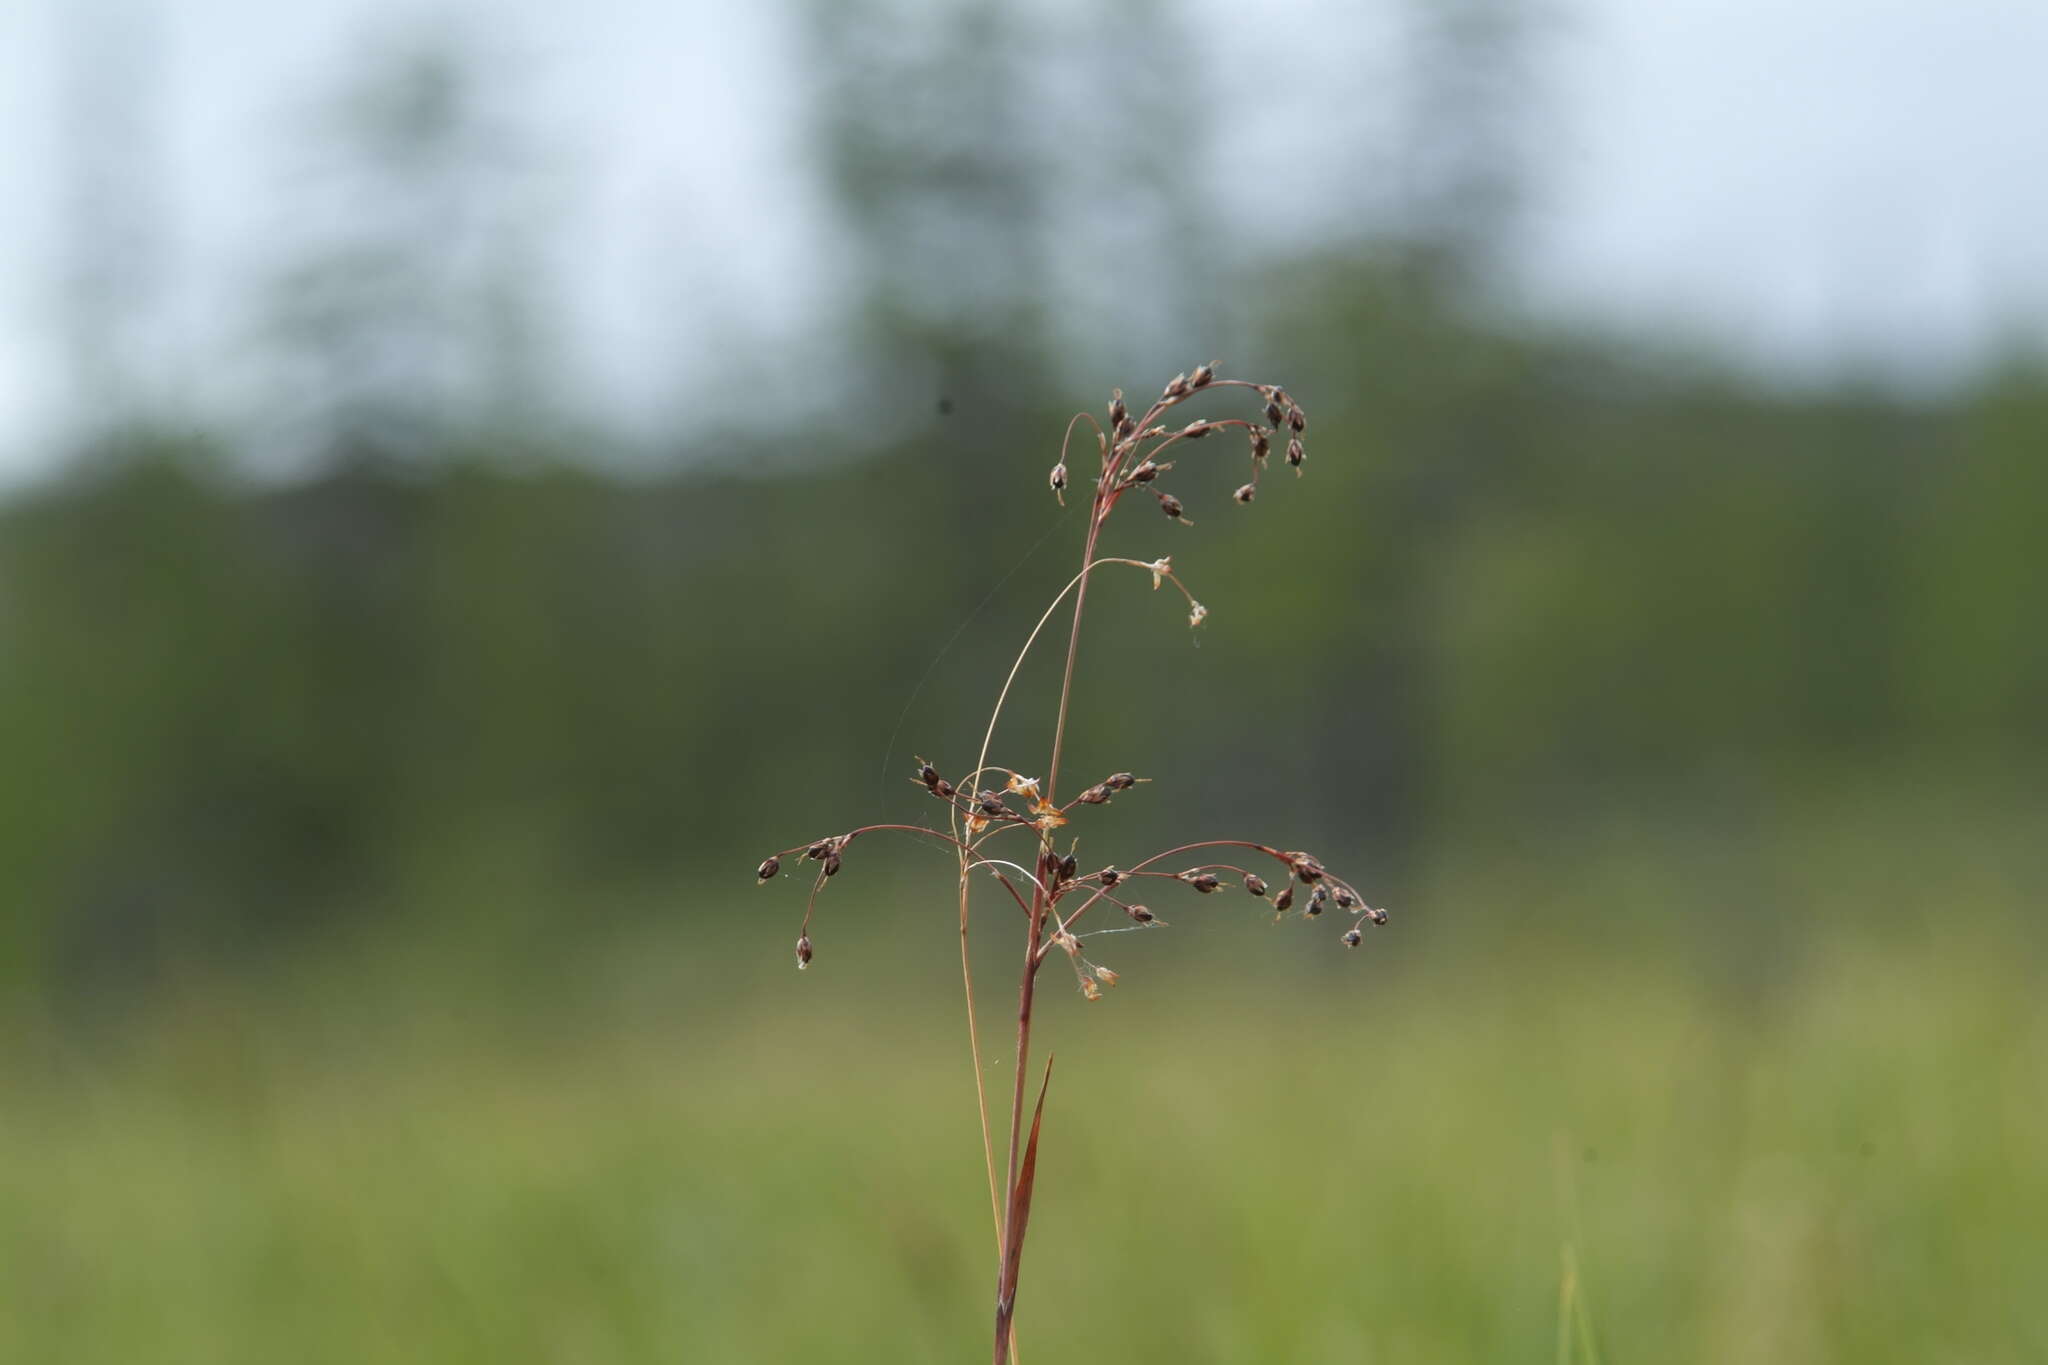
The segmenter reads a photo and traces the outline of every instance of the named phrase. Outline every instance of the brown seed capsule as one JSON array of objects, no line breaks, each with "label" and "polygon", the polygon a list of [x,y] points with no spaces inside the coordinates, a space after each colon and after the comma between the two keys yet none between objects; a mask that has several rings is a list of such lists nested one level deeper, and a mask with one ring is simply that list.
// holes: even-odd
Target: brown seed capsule
[{"label": "brown seed capsule", "polygon": [[1264,410],[1264,414],[1269,424],[1277,428],[1282,424],[1286,415],[1277,400],[1269,400]]},{"label": "brown seed capsule", "polygon": [[1362,941],[1362,933],[1354,926],[1341,937],[1345,946],[1352,948],[1359,946]]},{"label": "brown seed capsule", "polygon": [[1071,853],[1060,860],[1058,867],[1058,875],[1060,882],[1073,881],[1077,868],[1077,861],[1075,856]]},{"label": "brown seed capsule", "polygon": [[1265,428],[1253,427],[1249,439],[1252,454],[1255,459],[1263,460],[1268,456],[1270,449],[1269,435]]},{"label": "brown seed capsule", "polygon": [[1348,890],[1340,888],[1335,894],[1334,901],[1338,908],[1347,911],[1357,904],[1356,897]]},{"label": "brown seed capsule", "polygon": [[934,767],[928,762],[921,762],[918,774],[919,779],[929,788],[935,788],[940,779],[940,775]]},{"label": "brown seed capsule", "polygon": [[1122,390],[1118,389],[1113,391],[1112,397],[1108,406],[1108,414],[1113,425],[1120,426],[1128,420],[1128,410]]},{"label": "brown seed capsule", "polygon": [[1159,494],[1159,503],[1163,513],[1171,519],[1182,519],[1184,507],[1178,498],[1170,494]]},{"label": "brown seed capsule", "polygon": [[1365,912],[1375,925],[1384,926],[1388,920],[1388,912],[1383,908],[1370,908]]},{"label": "brown seed capsule", "polygon": [[1135,419],[1125,416],[1117,421],[1115,429],[1116,438],[1120,441],[1129,439],[1136,432],[1136,424]]},{"label": "brown seed capsule", "polygon": [[1256,490],[1253,484],[1248,483],[1239,487],[1233,494],[1234,500],[1241,504],[1250,504],[1254,499]]},{"label": "brown seed capsule", "polygon": [[841,865],[840,855],[835,852],[828,855],[824,861],[823,868],[823,875],[828,878],[836,875],[840,869]]},{"label": "brown seed capsule", "polygon": [[1191,388],[1199,389],[1205,387],[1214,380],[1214,367],[1209,364],[1204,364],[1197,367],[1190,376],[1189,381]]},{"label": "brown seed capsule", "polygon": [[757,871],[758,882],[764,883],[778,874],[780,867],[779,857],[771,856],[762,862]]},{"label": "brown seed capsule", "polygon": [[1251,895],[1262,897],[1267,894],[1268,886],[1264,880],[1255,874],[1247,873],[1244,879],[1244,886]]},{"label": "brown seed capsule", "polygon": [[811,941],[807,934],[800,936],[796,948],[796,958],[799,969],[806,968],[812,960],[813,952]]},{"label": "brown seed capsule", "polygon": [[1131,482],[1137,484],[1148,483],[1155,479],[1159,471],[1159,467],[1149,459],[1140,463],[1128,476]]},{"label": "brown seed capsule", "polygon": [[1102,989],[1092,978],[1082,977],[1080,983],[1082,992],[1088,1001],[1096,1001],[1102,999]]},{"label": "brown seed capsule", "polygon": [[1190,390],[1188,379],[1185,373],[1177,375],[1165,388],[1164,397],[1171,399],[1177,399],[1185,396]]},{"label": "brown seed capsule", "polygon": [[985,790],[978,794],[979,809],[984,815],[992,817],[1002,814],[1006,808],[999,794]]},{"label": "brown seed capsule", "polygon": [[1205,894],[1212,892],[1220,885],[1220,878],[1199,868],[1192,868],[1178,874],[1179,878]]},{"label": "brown seed capsule", "polygon": [[1155,916],[1146,906],[1139,904],[1134,904],[1125,907],[1127,915],[1134,921],[1140,923],[1150,923],[1155,920]]},{"label": "brown seed capsule", "polygon": [[1103,785],[1114,791],[1124,791],[1135,785],[1137,780],[1130,772],[1117,772],[1106,779]]},{"label": "brown seed capsule", "polygon": [[1066,465],[1062,462],[1054,465],[1049,476],[1049,485],[1051,489],[1057,496],[1062,494],[1068,485],[1068,473]]},{"label": "brown seed capsule", "polygon": [[1299,471],[1305,459],[1305,450],[1300,439],[1296,437],[1290,439],[1286,451],[1286,458],[1289,465]]},{"label": "brown seed capsule", "polygon": [[948,781],[940,777],[932,788],[933,792],[943,799],[950,799],[955,793],[955,787]]},{"label": "brown seed capsule", "polygon": [[1102,870],[1098,875],[1098,879],[1105,888],[1115,887],[1122,879],[1123,874],[1111,866]]},{"label": "brown seed capsule", "polygon": [[1290,884],[1283,887],[1273,902],[1276,912],[1285,912],[1291,907],[1293,900],[1293,888]]},{"label": "brown seed capsule", "polygon": [[1110,799],[1110,795],[1106,787],[1100,783],[1081,792],[1076,799],[1080,804],[1106,804]]},{"label": "brown seed capsule", "polygon": [[1299,406],[1292,406],[1287,413],[1287,424],[1293,433],[1300,434],[1305,430],[1306,421],[1305,414]]},{"label": "brown seed capsule", "polygon": [[833,841],[828,839],[816,842],[807,849],[805,856],[807,860],[822,860],[832,849]]},{"label": "brown seed capsule", "polygon": [[1215,424],[1203,419],[1196,419],[1185,426],[1180,434],[1183,438],[1191,440],[1202,438],[1215,428]]},{"label": "brown seed capsule", "polygon": [[1323,905],[1327,898],[1327,888],[1319,884],[1312,892],[1304,909],[1305,914],[1312,917],[1322,913]]},{"label": "brown seed capsule", "polygon": [[1290,855],[1290,865],[1295,875],[1304,883],[1313,883],[1321,879],[1325,874],[1325,870],[1317,859],[1305,852],[1297,852]]}]

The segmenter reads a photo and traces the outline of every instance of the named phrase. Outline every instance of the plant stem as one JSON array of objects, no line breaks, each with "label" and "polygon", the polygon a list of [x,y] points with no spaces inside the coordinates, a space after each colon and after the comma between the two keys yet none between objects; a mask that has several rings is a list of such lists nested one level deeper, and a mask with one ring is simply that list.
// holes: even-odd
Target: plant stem
[{"label": "plant stem", "polygon": [[[994,1365],[1008,1365],[1018,1280],[1021,1265],[1023,1226],[1018,1181],[1025,1087],[1036,976],[1042,961],[1043,924],[1051,908],[1046,891],[1056,874],[1049,835],[1041,835],[1037,884],[1032,900],[1028,938],[1020,983],[1005,1204],[995,1320]],[[1042,799],[1050,805],[1054,802],[1089,579],[1099,537],[1109,507],[1108,480],[1099,480],[1090,511],[1056,717],[1054,738]]]}]

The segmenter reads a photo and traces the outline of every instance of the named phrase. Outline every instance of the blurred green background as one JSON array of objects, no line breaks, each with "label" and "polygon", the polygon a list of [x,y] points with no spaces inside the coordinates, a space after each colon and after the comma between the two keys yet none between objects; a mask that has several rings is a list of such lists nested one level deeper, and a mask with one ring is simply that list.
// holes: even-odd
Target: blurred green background
[{"label": "blurred green background", "polygon": [[[0,1359],[23,1362],[963,1360],[985,1349],[991,1249],[960,1005],[948,857],[864,840],[819,912],[813,970],[790,970],[802,884],[752,885],[767,852],[868,821],[931,819],[910,755],[964,770],[1008,659],[1078,553],[1082,515],[1044,492],[1066,417],[1217,356],[1230,376],[1285,382],[1310,413],[1308,471],[1234,507],[1240,447],[1193,446],[1172,477],[1193,529],[1131,505],[1110,530],[1112,553],[1173,559],[1213,615],[1199,635],[1137,575],[1102,578],[1082,646],[1068,782],[1128,768],[1155,780],[1074,824],[1086,858],[1127,863],[1168,841],[1243,836],[1314,849],[1395,916],[1352,955],[1328,923],[1274,925],[1242,896],[1160,904],[1172,931],[1097,941],[1124,984],[1088,1006],[1052,972],[1042,1035],[1059,1052],[1019,1322],[1027,1360],[2021,1361],[2048,1358],[2048,1017],[2040,907],[2048,750],[2048,364],[2019,341],[1940,384],[1838,366],[1792,383],[1667,325],[1598,325],[1516,305],[1507,277],[1530,172],[1513,127],[1536,40],[1519,5],[1422,3],[1403,10],[1414,91],[1401,213],[1258,240],[1176,167],[1191,101],[1223,121],[1249,92],[1184,91],[1173,60],[1202,30],[1168,6],[895,8],[865,3],[778,7],[803,100],[791,158],[836,226],[835,298],[794,348],[706,309],[668,414],[633,438],[553,367],[545,236],[560,174],[522,171],[522,70],[476,28],[371,17],[303,118],[260,133],[307,168],[248,277],[230,402],[146,382],[125,323],[133,246],[83,214],[63,316],[73,402],[0,509]],[[1238,176],[1275,213],[1301,209],[1295,162],[1338,141],[1339,108],[1305,110]],[[1058,679],[1053,651],[1025,670],[996,758],[1038,772]],[[987,898],[976,949],[990,1034],[1002,1035],[1013,921]],[[1085,149],[1048,130],[1051,70],[1085,93]],[[79,63],[88,93],[130,67]],[[1109,233],[1067,251],[1069,218]]]}]

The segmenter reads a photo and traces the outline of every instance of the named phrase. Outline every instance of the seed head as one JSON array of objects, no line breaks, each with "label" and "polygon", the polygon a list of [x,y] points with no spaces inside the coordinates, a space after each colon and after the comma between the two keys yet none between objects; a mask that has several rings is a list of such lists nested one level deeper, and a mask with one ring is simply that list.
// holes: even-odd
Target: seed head
[{"label": "seed head", "polygon": [[1125,907],[1128,917],[1139,924],[1147,924],[1155,921],[1155,916],[1147,907],[1141,904],[1135,904]]},{"label": "seed head", "polygon": [[1297,404],[1288,408],[1287,415],[1287,424],[1291,431],[1298,435],[1304,431],[1306,423],[1305,414]]},{"label": "seed head", "polygon": [[1277,428],[1285,419],[1285,414],[1277,399],[1269,399],[1264,410],[1264,414],[1269,424]]},{"label": "seed head", "polygon": [[832,850],[833,840],[828,839],[816,842],[807,849],[805,856],[807,860],[823,860]]},{"label": "seed head", "polygon": [[1199,389],[1205,387],[1214,380],[1214,369],[1213,364],[1204,364],[1197,367],[1189,377],[1190,388]]},{"label": "seed head", "polygon": [[1299,471],[1305,459],[1305,450],[1299,437],[1292,437],[1289,441],[1286,451],[1286,458],[1289,465]]},{"label": "seed head", "polygon": [[1068,472],[1064,462],[1054,464],[1049,476],[1049,486],[1063,506],[1064,504],[1063,492],[1068,484]]},{"label": "seed head", "polygon": [[1235,490],[1233,497],[1239,504],[1250,504],[1254,499],[1256,490],[1254,484],[1246,483]]},{"label": "seed head", "polygon": [[1120,772],[1113,774],[1105,780],[1104,785],[1113,791],[1124,791],[1135,785],[1138,780],[1130,772]]},{"label": "seed head", "polygon": [[1195,871],[1181,874],[1195,890],[1204,894],[1213,893],[1220,885],[1220,878],[1211,873]]},{"label": "seed head", "polygon": [[806,933],[800,936],[796,946],[796,956],[797,964],[800,970],[806,968],[812,960],[813,953],[811,941]]},{"label": "seed head", "polygon": [[1000,795],[992,791],[984,790],[978,794],[977,800],[981,813],[990,818],[1003,814],[1006,809]]},{"label": "seed head", "polygon": [[1362,934],[1358,928],[1352,927],[1342,937],[1342,941],[1346,947],[1353,948],[1359,946],[1362,941]]},{"label": "seed head", "polygon": [[1123,874],[1113,867],[1109,867],[1102,870],[1098,875],[1098,879],[1105,888],[1113,888],[1122,880]]},{"label": "seed head", "polygon": [[1059,861],[1057,868],[1059,882],[1068,882],[1073,880],[1077,869],[1077,861],[1075,856],[1071,853]]},{"label": "seed head", "polygon": [[1161,493],[1159,497],[1159,504],[1163,513],[1171,519],[1180,520],[1185,520],[1183,514],[1184,510],[1183,505],[1178,498],[1171,494]]},{"label": "seed head", "polygon": [[1119,427],[1129,419],[1128,411],[1122,389],[1115,389],[1108,406],[1108,412],[1112,425]]},{"label": "seed head", "polygon": [[1358,902],[1352,892],[1347,889],[1339,888],[1334,895],[1334,901],[1337,907],[1342,910],[1351,910]]},{"label": "seed head", "polygon": [[1290,884],[1283,887],[1273,902],[1276,912],[1283,913],[1290,909],[1293,901],[1293,888]]},{"label": "seed head", "polygon": [[1116,972],[1104,966],[1098,965],[1093,968],[1095,977],[1106,985],[1113,987],[1118,983],[1119,977]]},{"label": "seed head", "polygon": [[1249,440],[1253,459],[1262,460],[1268,456],[1270,449],[1269,433],[1265,428],[1256,426],[1251,429]]},{"label": "seed head", "polygon": [[1165,388],[1163,396],[1168,399],[1178,399],[1186,396],[1190,391],[1190,385],[1187,374],[1183,373],[1176,376]]},{"label": "seed head", "polygon": [[764,883],[777,875],[780,869],[780,862],[778,857],[772,856],[762,861],[757,871],[758,882]]},{"label": "seed head", "polygon": [[1130,481],[1137,484],[1148,483],[1155,479],[1160,471],[1160,467],[1150,460],[1145,460],[1133,469],[1129,476]]},{"label": "seed head", "polygon": [[1244,880],[1245,889],[1254,896],[1262,897],[1267,894],[1268,886],[1266,882],[1256,874],[1246,873]]},{"label": "seed head", "polygon": [[1102,998],[1102,989],[1093,978],[1083,976],[1080,982],[1081,988],[1085,998],[1091,1001],[1096,1001]]},{"label": "seed head", "polygon": [[1304,909],[1305,914],[1312,917],[1320,914],[1328,897],[1327,886],[1317,885],[1311,893],[1308,901]]},{"label": "seed head", "polygon": [[1115,431],[1116,438],[1120,441],[1129,439],[1136,431],[1136,420],[1125,415],[1116,422]]},{"label": "seed head", "polygon": [[1364,913],[1377,926],[1384,926],[1388,920],[1388,912],[1383,908],[1367,908]]},{"label": "seed head", "polygon": [[1290,865],[1293,872],[1303,883],[1313,883],[1321,879],[1325,874],[1325,870],[1317,859],[1305,852],[1297,852],[1290,855]]},{"label": "seed head", "polygon": [[1198,418],[1186,425],[1180,434],[1183,438],[1190,440],[1200,439],[1215,429],[1215,424],[1203,419]]},{"label": "seed head", "polygon": [[1105,804],[1111,799],[1106,787],[1100,783],[1081,792],[1076,799],[1080,804]]},{"label": "seed head", "polygon": [[828,878],[834,876],[839,872],[841,865],[840,855],[835,851],[826,856],[823,866],[823,875]]},{"label": "seed head", "polygon": [[1197,601],[1190,601],[1189,623],[1191,628],[1202,626],[1208,613],[1206,606]]}]

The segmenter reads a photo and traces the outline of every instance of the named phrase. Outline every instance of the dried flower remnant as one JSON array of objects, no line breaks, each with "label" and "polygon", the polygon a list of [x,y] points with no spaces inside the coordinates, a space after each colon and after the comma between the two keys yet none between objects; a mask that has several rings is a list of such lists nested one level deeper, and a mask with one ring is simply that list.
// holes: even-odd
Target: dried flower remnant
[{"label": "dried flower remnant", "polygon": [[[1143,780],[1120,770],[1061,802],[1058,795],[1082,620],[1094,578],[1135,568],[1148,575],[1155,590],[1170,583],[1186,602],[1190,627],[1202,626],[1210,612],[1175,571],[1170,555],[1148,560],[1097,553],[1102,529],[1126,495],[1143,490],[1169,518],[1190,525],[1181,496],[1158,485],[1175,464],[1173,447],[1202,440],[1227,427],[1245,431],[1247,447],[1213,442],[1179,461],[1196,469],[1219,444],[1241,461],[1249,451],[1250,477],[1229,495],[1238,505],[1252,505],[1275,439],[1284,435],[1287,464],[1302,474],[1306,413],[1281,386],[1220,378],[1213,363],[1175,376],[1143,412],[1134,412],[1121,389],[1110,394],[1106,424],[1086,413],[1076,417],[1047,481],[1062,506],[1069,490],[1088,507],[1080,571],[1057,596],[1020,651],[990,716],[980,756],[950,780],[921,756],[912,779],[945,808],[946,825],[872,824],[777,852],[758,864],[757,877],[765,885],[795,856],[817,864],[795,953],[800,968],[813,961],[811,926],[852,842],[873,832],[898,831],[942,849],[955,859],[961,966],[997,1249],[994,1356],[997,1365],[1008,1361],[1045,1094],[1043,1082],[1035,1109],[1027,1104],[1026,1083],[1038,972],[1055,952],[1069,961],[1084,999],[1099,1000],[1120,974],[1087,958],[1083,942],[1096,934],[1167,927],[1148,905],[1128,899],[1142,877],[1182,883],[1199,895],[1214,895],[1228,872],[1283,918],[1293,908],[1296,882],[1308,888],[1304,915],[1315,917],[1330,903],[1356,917],[1339,939],[1348,948],[1362,943],[1364,925],[1382,925],[1388,917],[1308,853],[1247,839],[1204,839],[1084,874],[1074,847],[1054,848],[1055,832],[1088,807],[1105,805]],[[1000,1160],[982,1080],[984,1068],[967,944],[972,886],[992,878],[1003,891],[1000,914],[1022,916],[1023,946],[1010,1081],[1007,1160]],[[1062,607],[1071,610],[1065,674],[1059,690],[1051,749],[1038,778],[990,761],[998,723],[1027,654]],[[1250,398],[1252,417],[1177,414],[1174,410],[1199,394],[1203,401]],[[1097,463],[1092,475],[1070,462],[1071,435],[1084,423],[1094,427]],[[1192,855],[1208,860],[1176,873],[1160,866]],[[1220,856],[1276,873],[1277,890],[1257,869],[1213,861]],[[1120,911],[1128,925],[1094,928]]]}]

